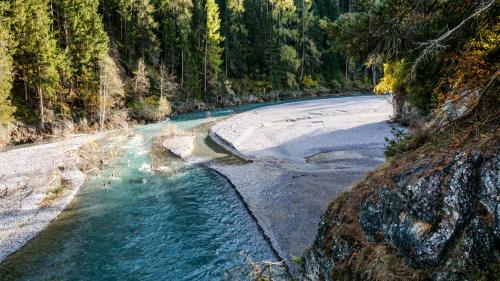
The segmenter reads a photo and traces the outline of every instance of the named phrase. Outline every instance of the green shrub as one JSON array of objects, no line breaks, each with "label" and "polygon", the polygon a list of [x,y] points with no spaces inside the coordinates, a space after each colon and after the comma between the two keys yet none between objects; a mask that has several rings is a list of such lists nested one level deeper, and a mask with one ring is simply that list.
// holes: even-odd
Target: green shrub
[{"label": "green shrub", "polygon": [[412,150],[420,146],[428,140],[428,136],[424,130],[418,133],[412,134],[408,133],[407,131],[396,128],[392,128],[393,138],[390,139],[386,137],[385,139],[387,143],[386,148],[384,153],[386,157],[391,158],[399,155],[407,151]]},{"label": "green shrub", "polygon": [[329,83],[332,90],[337,91],[337,92],[342,90],[342,86],[341,82],[340,82],[337,80],[331,80],[330,83]]},{"label": "green shrub", "polygon": [[314,80],[310,75],[307,75],[303,77],[302,84],[305,88],[309,89],[316,88],[318,85],[318,81]]},{"label": "green shrub", "polygon": [[261,80],[257,81],[251,81],[249,87],[250,93],[260,94],[263,93],[270,91],[273,87],[271,82],[267,80]]},{"label": "green shrub", "polygon": [[362,80],[353,80],[351,84],[352,87],[358,89],[370,89],[370,83]]}]

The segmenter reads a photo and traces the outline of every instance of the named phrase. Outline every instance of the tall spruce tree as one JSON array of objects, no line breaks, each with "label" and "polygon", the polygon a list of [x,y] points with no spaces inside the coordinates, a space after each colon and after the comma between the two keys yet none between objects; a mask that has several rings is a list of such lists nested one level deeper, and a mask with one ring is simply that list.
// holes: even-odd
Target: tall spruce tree
[{"label": "tall spruce tree", "polygon": [[102,22],[101,17],[98,13],[99,0],[56,0],[55,2],[58,9],[61,29],[60,36],[63,37],[62,43],[66,50],[67,57],[70,61],[71,77],[71,83],[70,87],[85,92],[94,92],[97,88],[96,82],[99,75],[98,67],[99,59],[107,54],[108,50],[108,39]]},{"label": "tall spruce tree", "polygon": [[36,95],[38,98],[38,109],[39,123],[42,130],[44,129],[45,119],[45,105],[46,101],[54,96],[59,83],[59,74],[57,70],[57,66],[60,60],[54,33],[51,29],[52,22],[49,11],[49,2],[46,0],[14,0],[12,8],[12,15],[14,35],[17,42],[17,47],[14,56],[18,72],[22,74],[21,78],[26,82],[26,96]]},{"label": "tall spruce tree", "polygon": [[216,86],[219,82],[219,77],[221,70],[223,48],[220,46],[224,39],[225,38],[221,36],[220,31],[221,22],[219,12],[219,8],[215,0],[207,0],[205,6],[206,15],[205,38],[204,65],[204,93],[207,93],[207,85],[209,82],[212,86]]},{"label": "tall spruce tree", "polygon": [[159,42],[156,33],[158,28],[158,24],[154,18],[155,6],[148,0],[118,0],[117,7],[122,23],[124,36],[123,44],[123,48],[126,54],[129,64],[134,64],[138,58],[146,58],[148,62],[154,65],[159,65]]},{"label": "tall spruce tree", "polygon": [[11,52],[12,52],[13,43],[10,31],[10,20],[7,16],[7,11],[9,7],[9,2],[2,2],[0,5],[0,125],[7,125],[12,119],[12,115],[15,109],[11,103],[11,93],[13,77],[13,64]]},{"label": "tall spruce tree", "polygon": [[247,51],[248,43],[247,38],[248,31],[243,21],[244,20],[245,6],[244,0],[227,0],[226,5],[226,24],[225,29],[226,37],[224,54],[225,52],[225,68],[226,76],[228,76],[228,71],[231,71],[231,74],[236,75],[247,72]]},{"label": "tall spruce tree", "polygon": [[300,60],[293,43],[298,40],[298,31],[296,28],[297,12],[295,4],[293,0],[270,0],[272,7],[273,31],[273,35],[271,47],[271,60],[272,70],[271,74],[274,81],[278,86],[285,85],[289,87],[293,87],[297,86],[296,73],[300,65]]},{"label": "tall spruce tree", "polygon": [[165,61],[169,61],[171,70],[178,70],[179,74],[181,87],[184,86],[186,68],[186,57],[190,56],[190,50],[189,41],[191,29],[191,23],[193,11],[193,2],[190,0],[162,0],[159,2],[162,19],[162,31],[166,32],[163,35],[163,41]]},{"label": "tall spruce tree", "polygon": [[299,40],[300,58],[301,63],[300,70],[300,81],[302,81],[306,70],[306,66],[316,66],[319,62],[320,53],[317,48],[315,43],[311,35],[311,30],[316,21],[316,17],[313,13],[312,5],[313,1],[311,0],[300,0],[300,36]]}]

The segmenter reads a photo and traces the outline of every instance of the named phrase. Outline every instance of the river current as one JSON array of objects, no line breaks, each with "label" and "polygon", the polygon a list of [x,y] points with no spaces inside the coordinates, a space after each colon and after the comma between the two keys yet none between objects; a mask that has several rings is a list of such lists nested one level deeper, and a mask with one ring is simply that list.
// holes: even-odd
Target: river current
[{"label": "river current", "polygon": [[199,280],[220,280],[227,271],[243,263],[249,258],[255,261],[274,259],[273,251],[227,180],[209,169],[197,164],[188,165],[169,175],[155,173],[151,168],[151,151],[155,136],[170,122],[183,129],[190,129],[206,122],[208,114],[212,120],[236,113],[275,103],[264,103],[219,110],[179,115],[165,122],[136,127],[134,135],[120,144],[123,152],[113,166],[103,170],[99,176],[91,177],[82,187],[70,206],[38,236],[17,252],[6,259],[0,266],[0,280]]}]

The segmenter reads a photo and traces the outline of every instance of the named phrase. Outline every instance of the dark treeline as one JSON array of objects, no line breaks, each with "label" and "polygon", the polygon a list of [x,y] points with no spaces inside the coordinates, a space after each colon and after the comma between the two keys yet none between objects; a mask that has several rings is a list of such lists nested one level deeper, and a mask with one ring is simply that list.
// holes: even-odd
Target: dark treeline
[{"label": "dark treeline", "polygon": [[[169,102],[186,103],[197,101],[215,104],[225,95],[247,93],[257,95],[274,90],[326,87],[336,89],[351,85],[349,75],[356,79],[354,86],[361,88],[370,86],[366,73],[356,75],[354,66],[349,71],[349,59],[340,51],[333,48],[324,27],[353,8],[351,1],[331,0],[73,0],[11,0],[0,2],[0,120],[4,126],[14,121],[47,131],[63,120],[87,126],[105,126],[111,120],[132,117],[145,120],[158,120],[171,113]],[[358,70],[362,71],[364,65],[357,63]]]}]

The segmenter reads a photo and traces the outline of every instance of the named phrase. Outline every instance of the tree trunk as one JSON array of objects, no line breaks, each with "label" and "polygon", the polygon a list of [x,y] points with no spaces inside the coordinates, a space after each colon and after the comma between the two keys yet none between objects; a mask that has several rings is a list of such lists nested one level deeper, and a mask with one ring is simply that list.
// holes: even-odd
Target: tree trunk
[{"label": "tree trunk", "polygon": [[346,58],[345,63],[346,64],[345,69],[345,76],[346,84],[350,83],[349,82],[348,71],[348,57],[346,54]]},{"label": "tree trunk", "polygon": [[102,127],[104,130],[104,124],[106,121],[106,94],[107,92],[106,87],[103,87],[102,96]]},{"label": "tree trunk", "polygon": [[182,46],[181,51],[181,87],[183,87],[184,83],[184,46]]},{"label": "tree trunk", "polygon": [[225,58],[225,75],[227,79],[228,76],[228,54],[227,43],[226,45],[226,49],[224,50]]},{"label": "tree trunk", "polygon": [[39,98],[39,102],[40,120],[40,126],[43,131],[45,129],[44,124],[44,112],[43,97],[43,93],[41,88],[40,85],[37,89]]},{"label": "tree trunk", "polygon": [[174,47],[172,44],[170,48],[171,58],[171,70],[173,73],[174,69]]},{"label": "tree trunk", "polygon": [[128,55],[128,40],[127,25],[127,19],[125,19],[124,22],[124,26],[125,42],[125,50],[127,57]]},{"label": "tree trunk", "polygon": [[207,32],[205,43],[205,47],[204,64],[204,92],[206,95],[207,89],[207,62],[208,44],[208,34]]},{"label": "tree trunk", "polygon": [[103,101],[102,86],[102,82],[100,82],[99,87],[99,126],[102,131],[103,125]]},{"label": "tree trunk", "polygon": [[377,82],[377,76],[376,69],[375,65],[372,65],[372,85],[374,85],[375,86]]},{"label": "tree trunk", "polygon": [[24,84],[24,91],[25,97],[25,101],[28,101],[28,89],[26,80],[26,76],[23,80]]},{"label": "tree trunk", "polygon": [[304,0],[302,0],[302,43],[302,51],[301,64],[300,81],[303,81],[305,58],[305,15],[304,4]]}]

